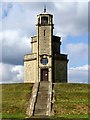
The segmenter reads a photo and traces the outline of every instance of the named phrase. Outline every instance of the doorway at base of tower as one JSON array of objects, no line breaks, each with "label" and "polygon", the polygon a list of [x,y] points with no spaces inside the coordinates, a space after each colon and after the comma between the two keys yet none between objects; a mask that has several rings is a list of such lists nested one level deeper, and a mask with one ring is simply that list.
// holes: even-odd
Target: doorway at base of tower
[{"label": "doorway at base of tower", "polygon": [[41,81],[48,81],[48,68],[44,68],[42,69],[41,70]]}]

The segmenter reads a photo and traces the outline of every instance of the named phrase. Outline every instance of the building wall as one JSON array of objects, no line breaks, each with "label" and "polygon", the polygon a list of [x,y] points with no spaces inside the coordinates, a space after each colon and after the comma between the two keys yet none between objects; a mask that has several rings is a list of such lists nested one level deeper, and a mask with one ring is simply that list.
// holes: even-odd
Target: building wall
[{"label": "building wall", "polygon": [[28,54],[30,55],[25,55],[24,58],[24,82],[27,83],[36,83],[34,82],[38,80],[38,74],[37,70],[38,72],[37,62],[36,55],[38,54]]},{"label": "building wall", "polygon": [[36,65],[36,60],[31,60],[33,61],[25,61],[24,64],[24,82],[27,83],[35,83],[35,82],[37,79],[37,72],[36,74],[37,70]]},{"label": "building wall", "polygon": [[59,55],[60,51],[60,43],[58,42],[53,42],[53,53],[58,53]]},{"label": "building wall", "polygon": [[55,60],[54,61],[54,72],[53,70],[54,74],[54,82],[67,82],[67,61]]},{"label": "building wall", "polygon": [[32,53],[37,53],[38,48],[37,41],[37,36],[33,36],[35,37],[32,37],[31,44]]},{"label": "building wall", "polygon": [[[39,40],[38,38],[39,46],[39,55],[45,54],[45,53],[49,55],[53,54],[52,53],[52,47],[51,49],[52,45],[51,46],[52,42],[51,40],[52,40],[51,36],[52,38],[52,31],[51,33],[52,26],[39,26],[38,33],[39,31]],[[45,37],[44,34],[44,29],[45,31]]]},{"label": "building wall", "polygon": [[60,47],[61,43],[60,40],[61,38],[57,36],[53,36],[52,41],[52,51],[53,53],[57,53],[60,54]]}]

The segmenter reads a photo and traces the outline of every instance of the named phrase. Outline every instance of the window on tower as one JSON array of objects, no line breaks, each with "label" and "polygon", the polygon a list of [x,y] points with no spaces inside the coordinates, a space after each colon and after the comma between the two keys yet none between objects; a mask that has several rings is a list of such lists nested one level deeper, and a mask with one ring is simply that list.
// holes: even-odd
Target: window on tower
[{"label": "window on tower", "polygon": [[42,64],[45,65],[48,63],[48,59],[46,58],[42,58],[41,61]]},{"label": "window on tower", "polygon": [[48,17],[45,16],[41,18],[41,24],[47,24],[48,22]]},{"label": "window on tower", "polygon": [[45,35],[45,29],[44,31],[44,37]]}]

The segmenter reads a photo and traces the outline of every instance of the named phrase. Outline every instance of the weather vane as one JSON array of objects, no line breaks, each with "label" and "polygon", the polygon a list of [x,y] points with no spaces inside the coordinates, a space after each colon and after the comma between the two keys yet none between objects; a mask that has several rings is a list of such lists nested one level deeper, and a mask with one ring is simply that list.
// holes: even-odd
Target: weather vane
[{"label": "weather vane", "polygon": [[44,5],[44,12],[46,12],[46,5]]}]

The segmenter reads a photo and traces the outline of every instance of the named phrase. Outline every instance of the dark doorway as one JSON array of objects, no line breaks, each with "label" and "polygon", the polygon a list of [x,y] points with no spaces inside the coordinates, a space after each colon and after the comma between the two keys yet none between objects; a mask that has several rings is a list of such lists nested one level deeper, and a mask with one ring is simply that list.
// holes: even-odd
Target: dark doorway
[{"label": "dark doorway", "polygon": [[41,81],[48,81],[48,69],[41,69]]}]

